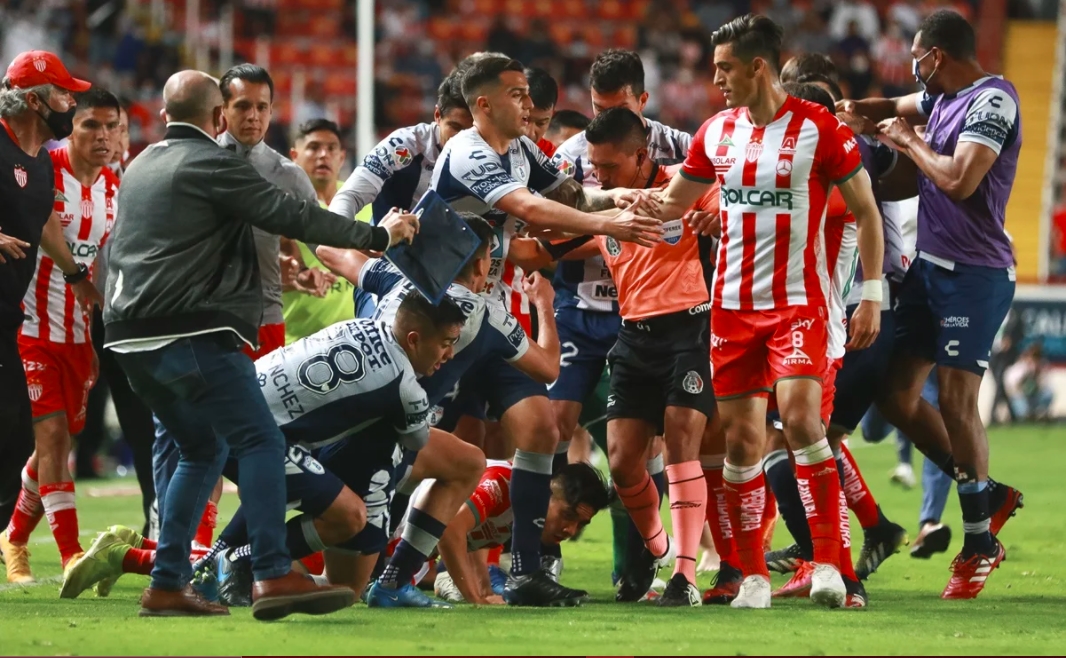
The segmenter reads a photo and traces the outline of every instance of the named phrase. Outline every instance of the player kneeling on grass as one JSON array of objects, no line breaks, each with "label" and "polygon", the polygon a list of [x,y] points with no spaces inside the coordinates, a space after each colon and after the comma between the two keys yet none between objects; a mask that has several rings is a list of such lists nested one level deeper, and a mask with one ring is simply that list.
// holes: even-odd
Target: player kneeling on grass
[{"label": "player kneeling on grass", "polygon": [[[510,497],[511,462],[491,461],[474,492],[447,526],[439,542],[439,551],[449,571],[438,576],[434,589],[439,596],[453,602],[465,601],[478,604],[505,604],[502,596],[495,594],[490,581],[488,566],[481,550],[504,545],[511,536],[512,513]],[[543,545],[556,545],[573,537],[590,522],[595,514],[610,504],[611,496],[600,473],[587,463],[573,463],[562,468],[551,480],[551,498],[541,537]],[[417,500],[427,481],[417,489],[411,500]]]},{"label": "player kneeling on grass", "polygon": [[[369,320],[355,320],[337,324],[258,360],[256,366],[265,398],[290,446],[286,455],[287,498],[305,513],[288,521],[287,545],[292,556],[297,559],[354,536],[368,523],[364,502],[369,490],[353,489],[309,455],[303,446],[324,446],[344,438],[359,437],[360,428],[390,426],[388,445],[376,449],[386,454],[384,468],[391,474],[391,455],[397,443],[416,451],[429,441],[427,397],[415,377],[429,375],[450,359],[465,318],[460,309],[449,301],[435,307],[419,294],[409,294],[399,306],[392,327]],[[102,579],[112,581],[124,572],[149,573],[155,554],[143,548],[130,552],[140,538],[133,533],[119,531],[101,534],[74,570],[64,575],[69,587],[79,593]],[[248,543],[239,510],[232,524],[234,533],[223,532],[233,543],[217,544],[213,552]]]}]

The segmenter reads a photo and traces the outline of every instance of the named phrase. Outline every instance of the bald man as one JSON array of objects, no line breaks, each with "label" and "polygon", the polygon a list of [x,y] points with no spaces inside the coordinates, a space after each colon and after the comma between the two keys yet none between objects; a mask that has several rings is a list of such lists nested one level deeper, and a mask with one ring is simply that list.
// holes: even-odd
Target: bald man
[{"label": "bald man", "polygon": [[[376,228],[335,215],[310,202],[297,200],[264,180],[246,160],[214,142],[224,128],[222,96],[216,80],[199,71],[183,71],[168,79],[164,91],[166,138],[145,150],[126,171],[111,247],[105,307],[106,347],[115,353],[135,392],[146,402],[180,450],[178,465],[165,490],[158,490],[162,520],[151,584],[141,600],[141,616],[199,616],[228,614],[228,609],[204,600],[190,585],[190,539],[229,451],[240,462],[240,497],[248,515],[254,577],[253,616],[264,621],[293,613],[326,614],[353,604],[351,589],[318,586],[310,579],[292,572],[285,527],[284,438],[267,406],[252,361],[240,351],[243,343],[255,347],[263,306],[252,227],[308,242],[346,248],[380,250],[413,237],[418,221],[408,214]],[[263,380],[262,386],[283,388],[298,385],[284,377]],[[92,561],[102,548],[94,543],[83,559]],[[91,578],[93,569],[79,570]]]}]

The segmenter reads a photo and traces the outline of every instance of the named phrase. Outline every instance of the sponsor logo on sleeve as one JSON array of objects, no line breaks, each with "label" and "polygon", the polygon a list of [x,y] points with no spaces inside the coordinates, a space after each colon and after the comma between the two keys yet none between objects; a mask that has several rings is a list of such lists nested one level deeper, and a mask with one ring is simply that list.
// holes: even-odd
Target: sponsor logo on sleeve
[{"label": "sponsor logo on sleeve", "polygon": [[396,161],[399,167],[407,167],[411,162],[413,158],[409,148],[403,146],[399,146],[394,149],[393,153]]},{"label": "sponsor logo on sleeve", "polygon": [[516,349],[520,347],[525,336],[524,330],[521,326],[517,324],[507,337],[509,344]]}]

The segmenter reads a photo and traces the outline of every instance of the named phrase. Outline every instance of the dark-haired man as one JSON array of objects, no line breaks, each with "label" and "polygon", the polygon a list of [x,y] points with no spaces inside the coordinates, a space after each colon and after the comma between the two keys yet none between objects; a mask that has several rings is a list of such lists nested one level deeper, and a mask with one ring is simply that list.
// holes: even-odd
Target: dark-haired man
[{"label": "dark-haired man", "polygon": [[555,146],[544,137],[550,125],[558,98],[558,85],[548,72],[540,68],[531,67],[524,70],[529,86],[529,94],[533,104],[528,120],[526,136],[532,141],[550,158],[554,154]]},{"label": "dark-haired man", "polygon": [[[6,555],[8,546],[23,548],[40,519],[47,514],[64,569],[77,560],[83,551],[80,542],[73,478],[67,466],[73,438],[84,427],[88,395],[98,376],[99,364],[90,336],[91,312],[77,304],[63,267],[46,254],[38,251],[35,271],[23,300],[26,318],[21,327],[18,344],[30,396],[36,450],[26,463],[19,501],[3,539]],[[115,95],[96,87],[75,96],[76,107],[69,144],[52,153],[55,187],[53,212],[41,241],[63,240],[68,246],[76,268],[84,272],[84,286],[92,286],[90,272],[114,222],[119,181],[109,168],[121,108]],[[8,580],[25,583],[31,578],[25,554],[17,548],[7,561]]]},{"label": "dark-haired man", "polygon": [[[344,278],[338,279],[327,271],[308,246],[298,241],[293,241],[299,250],[303,267],[320,270],[328,285],[321,296],[306,293],[314,291],[292,285],[299,281],[299,276],[290,285],[287,281],[283,294],[286,344],[290,344],[333,324],[355,318],[353,299],[354,286]],[[341,186],[338,179],[345,156],[339,126],[327,119],[311,119],[300,126],[290,156],[309,176],[316,191],[320,205],[327,208]]]},{"label": "dark-haired man", "polygon": [[[655,215],[668,219],[679,218],[716,178],[721,184],[721,240],[712,297],[714,387],[726,433],[727,453],[723,474],[740,565],[745,578],[732,606],[762,608],[770,606],[769,578],[761,548],[765,481],[762,468],[768,395],[774,393],[794,455],[815,548],[811,599],[830,608],[845,605],[847,593],[841,570],[851,564],[842,551],[840,528],[841,487],[821,419],[822,385],[828,350],[828,305],[823,281],[828,277],[823,219],[830,188],[836,184],[857,220],[859,255],[866,271],[880,271],[883,252],[880,219],[868,179],[859,160],[853,133],[824,108],[789,96],[779,86],[778,71],[783,30],[767,17],[749,14],[731,21],[713,34],[716,85],[722,90],[728,109],[708,120],[698,132],[679,176],[673,178]],[[851,349],[866,348],[878,334],[881,284],[875,280],[876,290],[867,288],[851,325]],[[710,232],[709,222],[697,221],[699,231]]]},{"label": "dark-haired man", "polygon": [[[440,540],[439,551],[449,571],[437,577],[434,590],[447,600],[455,602],[463,600],[477,604],[504,604],[502,597],[494,593],[485,561],[479,558],[477,551],[504,545],[511,536],[512,511],[509,493],[512,471],[512,463],[505,461],[490,461],[474,492],[448,524]],[[542,544],[557,544],[577,535],[597,513],[610,504],[610,494],[597,470],[586,463],[580,462],[564,466],[551,480],[551,499],[541,535]],[[412,499],[419,497],[426,486],[424,481],[414,492]]]},{"label": "dark-haired man", "polygon": [[553,150],[558,148],[565,142],[575,135],[583,131],[589,123],[589,117],[575,110],[557,110],[553,115],[547,131],[544,136],[553,145]]},{"label": "dark-haired man", "polygon": [[[274,91],[273,80],[264,68],[251,64],[239,64],[225,72],[219,82],[224,102],[224,112],[227,130],[218,140],[220,144],[246,159],[264,179],[298,199],[317,203],[317,194],[308,176],[301,168],[267,145],[264,140],[272,118]],[[259,348],[249,356],[257,359],[286,344],[282,297],[282,275],[281,268],[282,238],[253,227],[264,299],[263,317],[260,329]],[[286,240],[285,254],[291,258],[299,257],[299,250]],[[316,292],[325,288],[325,282],[319,277],[317,281],[310,282]]]},{"label": "dark-haired man", "polygon": [[[563,353],[560,377],[549,392],[560,434],[559,453],[565,453],[578,422],[586,399],[593,393],[605,369],[608,353],[614,345],[621,325],[618,313],[617,288],[601,254],[595,253],[584,261],[564,261],[557,266],[554,282],[559,293],[556,299],[556,313]],[[625,107],[640,117],[645,127],[647,148],[640,157],[659,164],[676,164],[682,160],[691,143],[692,136],[642,116],[648,97],[644,82],[644,69],[638,53],[613,48],[600,54],[592,65],[590,73],[590,93],[594,118],[608,108]],[[563,171],[588,188],[601,185],[598,175],[613,169],[605,163],[598,168],[589,160],[587,136],[583,130],[560,146],[552,162]],[[647,594],[629,589],[632,566],[628,564],[619,577],[619,600],[634,600]],[[647,465],[661,497],[665,492],[662,458],[652,454]],[[640,554],[643,542],[633,526],[629,524],[626,555],[630,559]],[[639,187],[641,181],[616,180],[609,186],[613,188]],[[635,582],[643,582],[643,577],[638,576]]]},{"label": "dark-haired man", "polygon": [[[654,245],[661,237],[657,220],[637,219],[632,211],[617,213],[612,194],[586,192],[579,184],[557,170],[524,133],[532,105],[522,63],[500,55],[488,55],[471,62],[463,72],[462,92],[474,119],[474,128],[458,134],[443,150],[434,170],[433,188],[456,209],[470,211],[487,219],[495,230],[493,264],[486,293],[491,304],[507,306],[522,277],[522,269],[506,261],[511,242],[522,226],[579,234],[606,234],[622,240]],[[541,567],[540,528],[550,497],[549,484],[558,435],[545,388],[501,360],[479,368],[476,384],[489,402],[490,412],[516,444],[512,496],[516,523],[512,543],[512,572],[503,597],[510,603],[521,605],[551,605],[554,601],[574,599],[574,591],[559,585]],[[609,217],[593,215],[587,211],[612,209]]]},{"label": "dark-haired man", "polygon": [[[925,92],[894,99],[857,101],[849,108],[880,123],[877,129],[913,161],[919,170],[918,255],[901,285],[897,306],[896,352],[884,395],[886,419],[911,436],[921,423],[920,390],[934,363],[940,388],[940,410],[953,453],[936,461],[953,464],[966,532],[963,550],[953,563],[953,575],[941,596],[948,599],[976,597],[1006,552],[994,535],[1022,502],[1021,493],[1005,486],[989,486],[987,438],[977,410],[978,393],[994,338],[1011,304],[1015,286],[1015,266],[1010,241],[1004,229],[1005,211],[1016,172],[1022,136],[1018,94],[1011,83],[985,72],[977,62],[974,29],[960,14],[942,9],[923,19],[913,43],[914,75]],[[924,140],[911,127],[909,121],[927,122]]]}]

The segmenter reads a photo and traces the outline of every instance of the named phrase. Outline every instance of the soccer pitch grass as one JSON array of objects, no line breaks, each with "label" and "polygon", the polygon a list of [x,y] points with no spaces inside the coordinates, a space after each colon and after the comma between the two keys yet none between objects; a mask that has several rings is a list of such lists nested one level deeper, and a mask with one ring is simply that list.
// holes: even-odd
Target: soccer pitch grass
[{"label": "soccer pitch grass", "polygon": [[[601,513],[578,542],[565,543],[565,583],[588,589],[594,600],[581,608],[556,610],[458,607],[451,610],[368,610],[363,604],[327,617],[291,617],[275,623],[254,622],[249,609],[233,609],[231,618],[193,619],[137,618],[137,601],[148,579],[125,575],[108,599],[97,599],[91,590],[72,602],[58,599],[59,558],[45,522],[31,538],[32,566],[42,584],[28,587],[0,584],[0,654],[71,655],[427,654],[448,655],[574,654],[578,655],[707,654],[761,655],[906,654],[1029,655],[1066,653],[1066,516],[1062,512],[1062,475],[1066,454],[1063,428],[1026,427],[991,431],[994,476],[1024,490],[1026,506],[1001,534],[1008,556],[977,601],[941,601],[938,596],[949,576],[947,566],[962,542],[957,498],[952,494],[945,518],[956,532],[949,553],[926,561],[911,559],[905,550],[887,561],[867,583],[871,607],[861,611],[816,609],[808,600],[777,600],[770,611],[738,611],[719,606],[690,609],[660,609],[645,604],[614,604],[611,585],[610,520]],[[920,490],[903,491],[887,482],[895,457],[891,443],[870,447],[853,440],[857,459],[887,515],[916,534]],[[85,494],[97,485],[83,484],[79,491],[79,514],[85,547],[97,532],[112,523],[140,524],[139,499],[133,496],[90,497]],[[222,518],[232,513],[236,496],[224,496]],[[787,541],[783,524],[777,524],[777,544]],[[130,487],[133,479],[101,485]],[[701,589],[708,586],[709,575],[700,575]],[[775,588],[785,580],[774,576]]]}]

